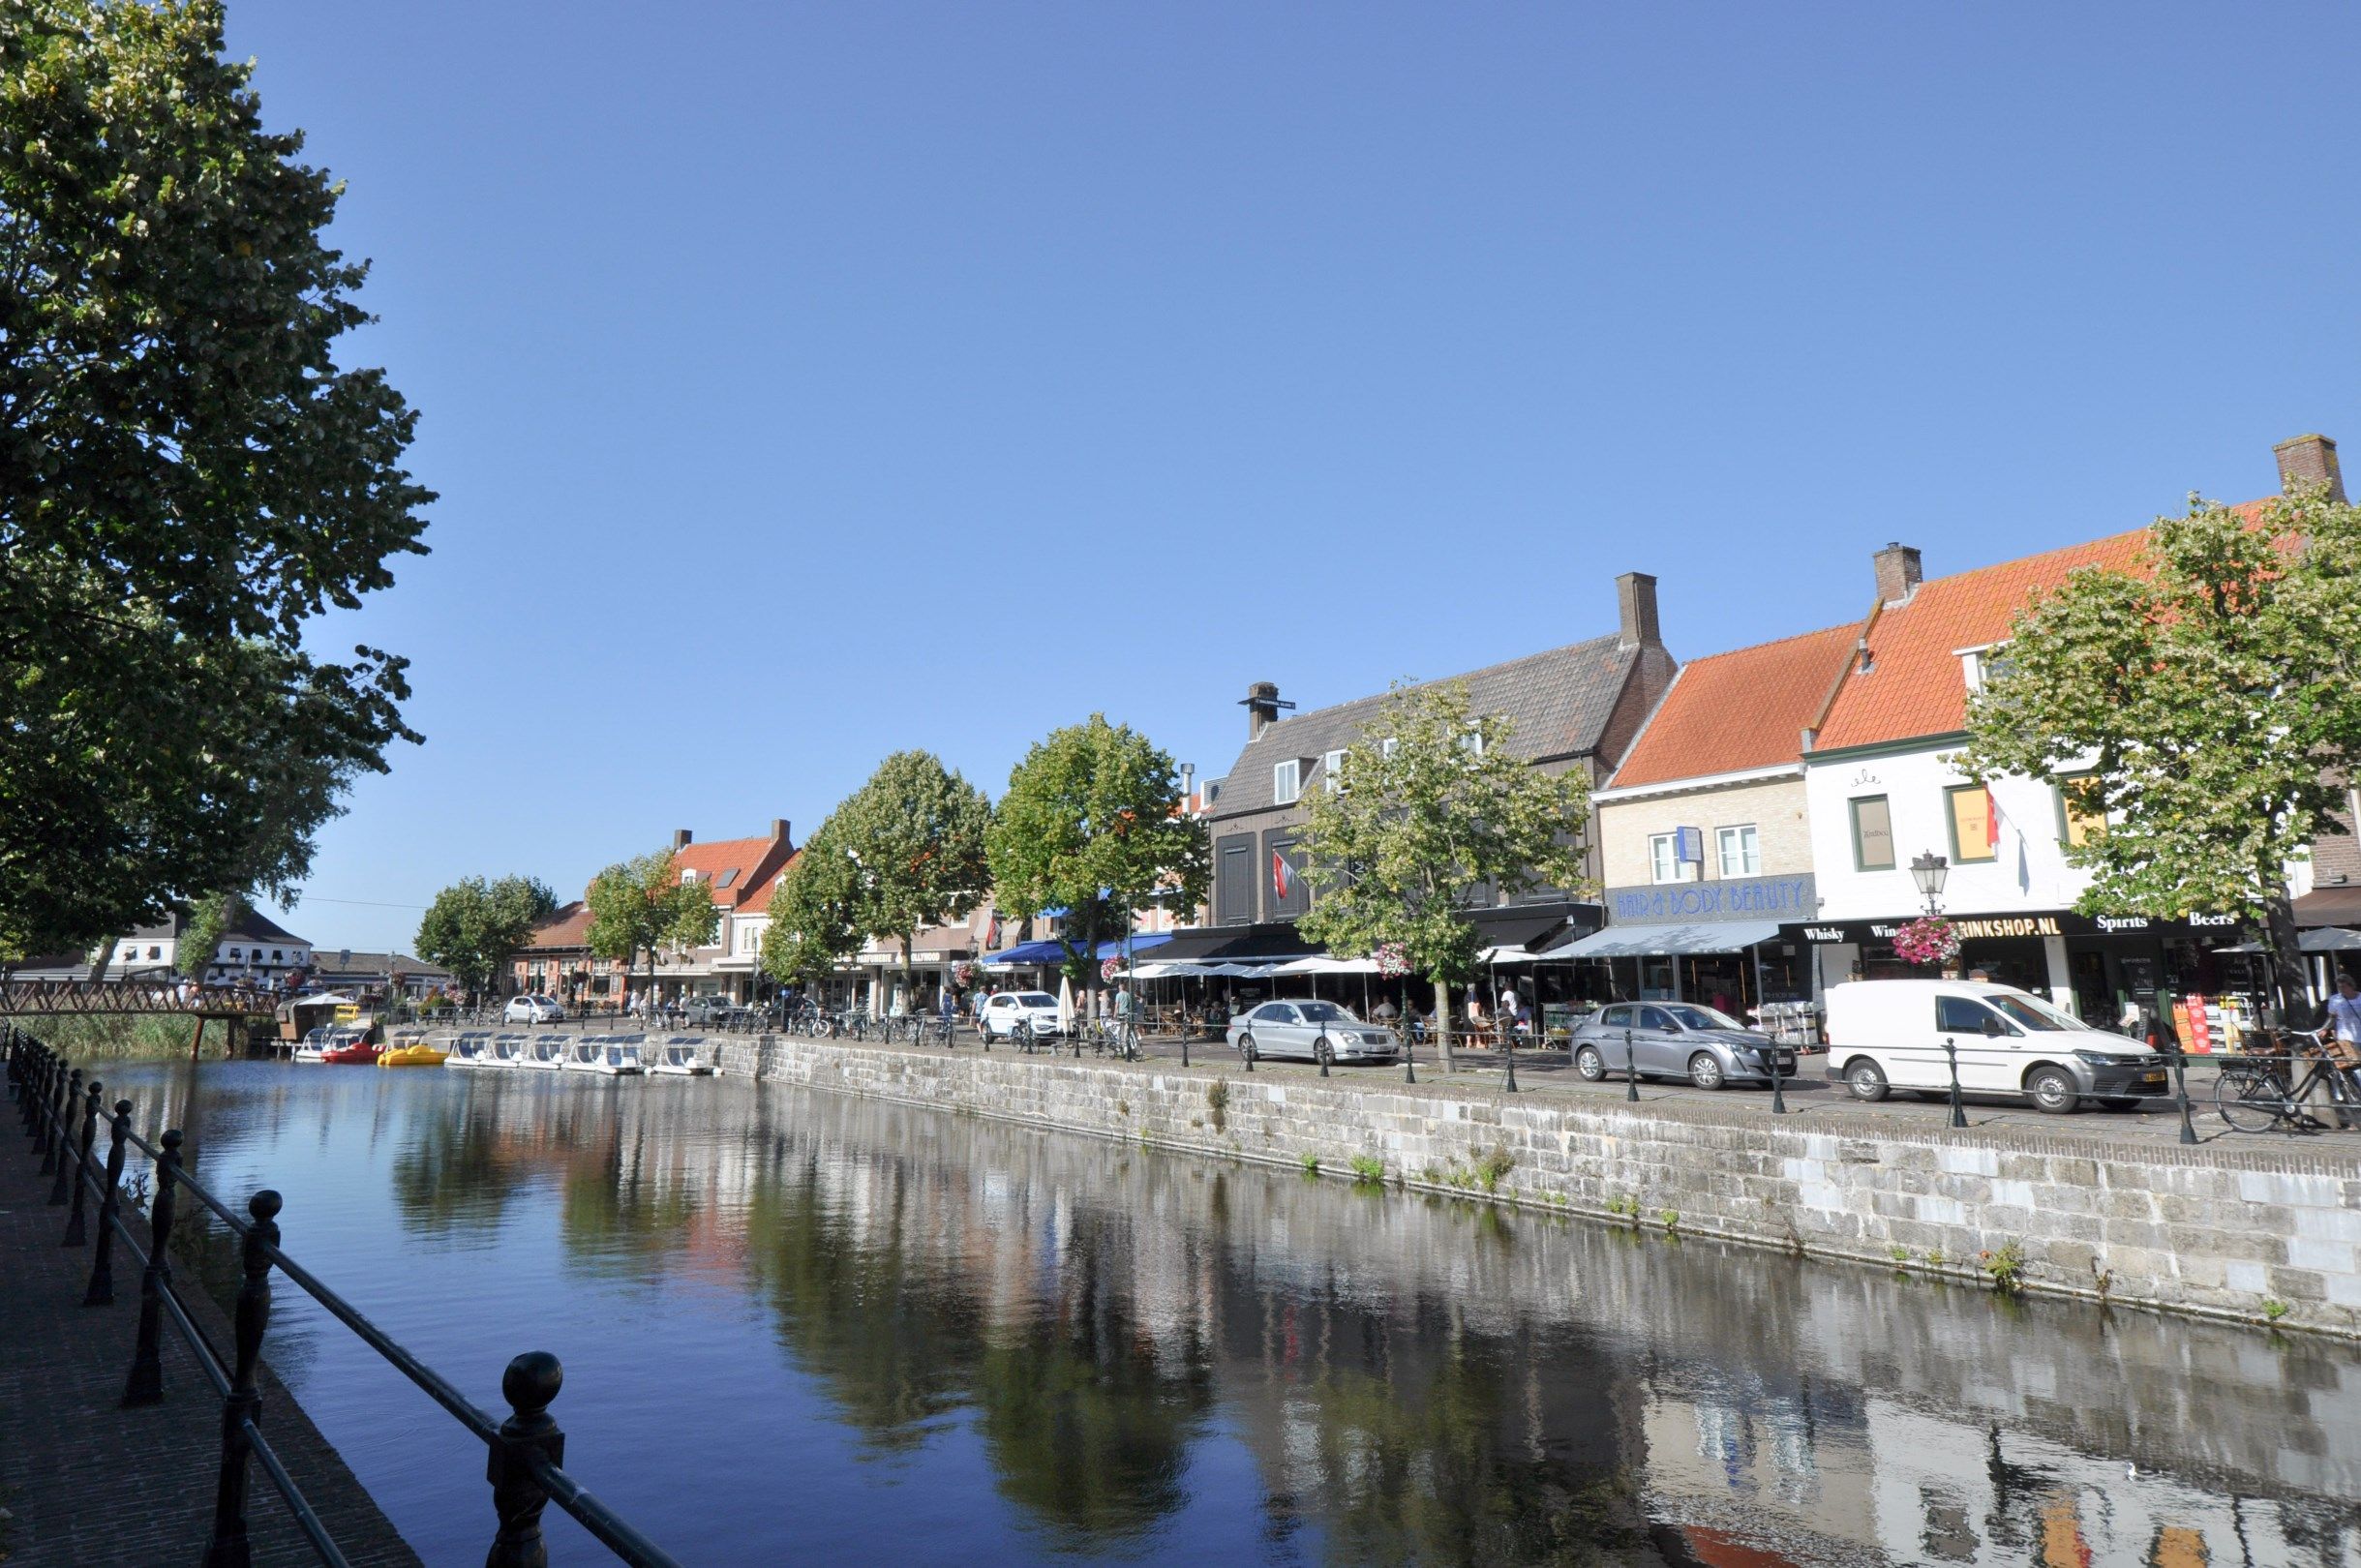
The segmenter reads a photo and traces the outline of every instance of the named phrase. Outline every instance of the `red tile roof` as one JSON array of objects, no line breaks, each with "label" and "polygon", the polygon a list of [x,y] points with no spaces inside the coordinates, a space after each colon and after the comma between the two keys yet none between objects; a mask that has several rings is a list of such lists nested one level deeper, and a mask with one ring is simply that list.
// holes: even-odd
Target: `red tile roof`
[{"label": "red tile roof", "polygon": [[1814,721],[1851,653],[1862,628],[1851,623],[1691,661],[1682,668],[1612,780],[1614,788],[1651,784],[1800,762],[1802,731]]},{"label": "red tile roof", "polygon": [[789,868],[801,858],[802,852],[800,848],[793,851],[776,867],[750,889],[739,907],[741,913],[767,912],[780,882]]},{"label": "red tile roof", "polygon": [[752,892],[773,881],[793,851],[787,840],[763,836],[700,844],[694,842],[675,852],[681,870],[697,872],[700,880],[711,884],[715,903],[732,912],[748,906]]},{"label": "red tile roof", "polygon": [[1815,744],[1823,750],[1956,733],[1965,728],[1966,684],[1959,650],[2006,641],[2015,617],[2038,596],[2064,584],[2071,573],[2083,568],[2133,570],[2141,558],[2149,530],[2144,528],[1922,583],[1906,602],[1886,608],[1866,634],[1872,668],[1847,675]]},{"label": "red tile roof", "polygon": [[563,905],[534,929],[527,944],[528,949],[547,949],[577,948],[584,946],[590,918],[587,906],[582,900],[576,900]]}]

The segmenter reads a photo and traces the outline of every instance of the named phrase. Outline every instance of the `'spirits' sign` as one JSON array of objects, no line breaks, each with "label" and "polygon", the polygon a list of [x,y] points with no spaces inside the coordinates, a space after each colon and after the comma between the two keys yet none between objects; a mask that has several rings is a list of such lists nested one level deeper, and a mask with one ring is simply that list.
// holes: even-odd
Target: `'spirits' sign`
[{"label": "'spirits' sign", "polygon": [[1608,889],[1604,896],[1613,924],[1754,920],[1794,920],[1810,916],[1818,907],[1814,878],[1809,874],[1639,886]]}]

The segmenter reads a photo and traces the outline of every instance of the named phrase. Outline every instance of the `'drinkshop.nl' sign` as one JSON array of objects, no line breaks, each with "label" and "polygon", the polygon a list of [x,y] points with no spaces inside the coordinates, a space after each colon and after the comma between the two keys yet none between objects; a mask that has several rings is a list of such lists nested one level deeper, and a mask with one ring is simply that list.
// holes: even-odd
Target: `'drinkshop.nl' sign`
[{"label": "'drinkshop.nl' sign", "polygon": [[1605,900],[1612,923],[1624,924],[1680,921],[1751,920],[1794,921],[1808,919],[1818,910],[1815,878],[1808,874],[1637,886],[1606,890]]}]

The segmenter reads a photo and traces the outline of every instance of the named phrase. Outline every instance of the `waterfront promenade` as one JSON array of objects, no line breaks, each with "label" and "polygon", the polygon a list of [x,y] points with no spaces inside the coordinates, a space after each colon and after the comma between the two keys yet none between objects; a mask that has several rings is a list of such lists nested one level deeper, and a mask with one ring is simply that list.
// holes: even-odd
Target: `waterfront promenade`
[{"label": "waterfront promenade", "polygon": [[[201,1561],[210,1533],[220,1455],[221,1406],[179,1337],[167,1328],[161,1340],[166,1396],[161,1403],[129,1409],[120,1404],[138,1310],[138,1264],[118,1247],[113,1304],[84,1308],[91,1249],[60,1246],[66,1210],[46,1204],[51,1183],[12,1120],[0,1141],[0,1258],[5,1258],[6,1288],[0,1288],[0,1560],[13,1568],[75,1568],[78,1565],[194,1565]],[[263,1426],[291,1474],[355,1568],[401,1568],[420,1561],[264,1364],[260,1373]],[[257,1565],[311,1565],[318,1561],[272,1489],[257,1478],[251,1490],[252,1558]],[[229,1325],[211,1301],[195,1289],[184,1291],[197,1324],[214,1344],[231,1343]],[[126,1215],[144,1247],[145,1225]]]}]

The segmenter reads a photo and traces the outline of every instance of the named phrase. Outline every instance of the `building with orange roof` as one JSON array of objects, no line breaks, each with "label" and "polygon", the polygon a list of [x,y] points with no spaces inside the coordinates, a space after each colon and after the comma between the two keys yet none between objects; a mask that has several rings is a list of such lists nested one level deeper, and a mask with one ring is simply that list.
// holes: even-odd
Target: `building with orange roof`
[{"label": "building with orange roof", "polygon": [[1802,759],[1806,734],[1823,713],[1852,655],[1862,627],[1853,622],[1694,660],[1680,668],[1607,786],[1592,795],[1608,927],[1557,950],[1609,965],[1608,992],[1619,999],[1664,998],[1709,1002],[1737,1013],[1766,1001],[1809,998],[1813,984],[1801,949],[1781,927],[1813,918],[1818,910]]},{"label": "building with orange roof", "polygon": [[[2255,982],[2243,959],[2218,951],[2241,940],[2236,920],[2208,910],[2091,918],[2073,910],[2089,878],[2065,860],[2067,848],[2094,826],[2059,789],[2025,778],[1969,779],[1954,764],[1966,737],[1966,706],[2021,613],[2081,570],[2139,571],[2149,531],[2144,528],[1946,577],[1923,579],[1919,551],[1893,543],[1874,555],[1875,598],[1859,639],[1802,754],[1819,909],[1795,934],[1815,951],[1821,982],[1926,973],[1893,956],[1893,932],[1929,907],[1914,865],[1941,883],[1933,902],[1963,933],[1959,969],[2043,995],[2092,1022],[2110,1027],[2160,986],[2215,997]],[[2334,442],[2315,435],[2278,447],[2282,484],[2324,477],[2340,486]]]}]

